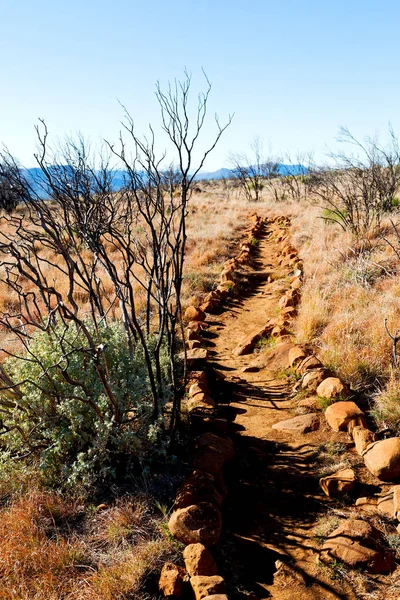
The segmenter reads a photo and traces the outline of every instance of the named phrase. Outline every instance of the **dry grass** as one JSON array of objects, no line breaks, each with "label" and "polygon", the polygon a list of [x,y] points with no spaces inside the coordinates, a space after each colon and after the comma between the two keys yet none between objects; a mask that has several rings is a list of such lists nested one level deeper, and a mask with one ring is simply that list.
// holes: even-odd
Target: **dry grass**
[{"label": "dry grass", "polygon": [[178,546],[166,535],[165,520],[162,514],[156,515],[151,497],[127,497],[98,514],[77,501],[65,500],[55,493],[35,491],[18,498],[0,513],[0,600],[58,600],[62,598],[70,600],[112,600],[145,597],[144,585],[148,577],[159,572],[164,561],[168,559],[176,560]]}]

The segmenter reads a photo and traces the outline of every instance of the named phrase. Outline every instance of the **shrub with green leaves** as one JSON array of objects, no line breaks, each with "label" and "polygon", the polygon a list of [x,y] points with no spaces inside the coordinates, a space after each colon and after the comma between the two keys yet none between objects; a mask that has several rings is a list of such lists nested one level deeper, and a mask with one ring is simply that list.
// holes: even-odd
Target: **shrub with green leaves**
[{"label": "shrub with green leaves", "polygon": [[[26,353],[20,358],[9,358],[4,365],[5,370],[19,387],[21,398],[15,401],[15,406],[7,399],[8,408],[2,411],[0,446],[3,453],[11,457],[38,456],[40,469],[47,484],[68,487],[78,484],[88,487],[97,481],[115,476],[117,467],[135,457],[140,458],[157,442],[162,423],[151,421],[152,403],[149,381],[142,350],[139,345],[133,352],[129,351],[122,325],[115,323],[94,331],[89,324],[90,334],[98,343],[100,358],[88,348],[87,339],[80,329],[58,325],[47,331],[38,331],[33,335]],[[168,398],[169,391],[167,354],[165,351],[161,363],[163,369],[164,401]],[[107,377],[110,395],[105,393],[105,388],[97,367],[99,360]]]}]

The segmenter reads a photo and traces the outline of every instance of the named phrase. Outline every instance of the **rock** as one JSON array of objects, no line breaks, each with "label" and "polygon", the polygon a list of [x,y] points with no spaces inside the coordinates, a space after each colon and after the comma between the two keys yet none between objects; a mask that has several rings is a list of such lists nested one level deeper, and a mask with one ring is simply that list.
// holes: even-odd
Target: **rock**
[{"label": "rock", "polygon": [[378,512],[382,514],[391,518],[394,518],[395,514],[393,496],[393,492],[390,490],[389,492],[377,498],[377,506]]},{"label": "rock", "polygon": [[[364,414],[354,402],[348,401],[341,401],[330,405],[325,412],[325,417],[331,428],[335,431],[346,431],[349,422],[356,419],[360,424],[364,423]],[[320,395],[319,391],[320,385],[317,390],[318,395]]]},{"label": "rock", "polygon": [[201,348],[201,342],[198,340],[189,340],[187,343],[187,347],[190,351],[191,350],[198,348]]},{"label": "rock", "polygon": [[254,332],[245,338],[233,351],[233,355],[240,356],[250,354],[253,350],[257,342],[262,338],[266,336],[269,336],[273,328],[273,324],[269,323],[265,327],[260,330]]},{"label": "rock", "polygon": [[200,543],[207,547],[211,546],[217,543],[220,537],[222,525],[221,513],[213,504],[202,502],[198,504],[175,510],[172,514],[168,524],[171,534],[177,539],[186,545],[196,543]]},{"label": "rock", "polygon": [[355,505],[357,507],[361,510],[365,511],[369,513],[376,513],[378,509],[377,503],[378,501],[376,497],[361,497],[356,500]]},{"label": "rock", "polygon": [[231,438],[219,436],[210,432],[200,436],[196,442],[194,450],[192,454],[192,464],[194,469],[204,471],[217,476],[220,471],[224,463],[233,458],[234,450],[233,443]]},{"label": "rock", "polygon": [[279,308],[284,309],[282,308],[290,307],[294,307],[295,305],[295,301],[293,297],[287,295],[283,295],[285,296],[282,296],[278,303]]},{"label": "rock", "polygon": [[187,477],[181,486],[180,486],[176,495],[174,508],[184,508],[202,502],[206,502],[219,507],[222,503],[223,499],[215,487],[215,479],[211,474],[200,471],[197,470]]},{"label": "rock", "polygon": [[322,549],[325,552],[331,557],[342,561],[347,565],[353,568],[364,568],[371,573],[387,573],[393,570],[395,565],[393,553],[384,549],[382,535],[377,529],[365,521],[359,519],[351,520],[343,521],[343,523],[329,535]]},{"label": "rock", "polygon": [[361,426],[356,426],[352,428],[351,434],[353,438],[355,444],[356,450],[361,456],[367,446],[375,441],[375,435],[369,430]]},{"label": "rock", "polygon": [[318,396],[328,399],[347,398],[350,394],[349,388],[337,377],[328,377],[318,386],[317,391]]},{"label": "rock", "polygon": [[301,288],[302,284],[302,282],[300,278],[295,278],[290,284],[292,289],[296,289],[296,290]]},{"label": "rock", "polygon": [[216,407],[216,403],[211,397],[203,393],[199,393],[189,398],[187,402],[187,410],[191,413],[195,411],[204,411],[208,412],[213,411]]},{"label": "rock", "polygon": [[190,577],[199,576],[213,576],[218,574],[217,567],[215,562],[210,552],[204,545],[198,543],[196,544],[190,544],[184,549],[183,554],[186,570]]},{"label": "rock", "polygon": [[355,472],[350,468],[346,468],[338,471],[331,475],[321,478],[319,482],[321,488],[328,497],[333,497],[352,492],[354,490],[356,483],[356,479]]},{"label": "rock", "polygon": [[324,369],[314,369],[306,372],[301,385],[302,389],[306,389],[311,392],[315,392],[322,381],[328,376],[328,372]]},{"label": "rock", "polygon": [[206,317],[205,313],[201,310],[200,309],[195,307],[196,306],[190,306],[185,310],[184,317],[186,321],[204,321]]},{"label": "rock", "polygon": [[303,375],[309,370],[323,367],[322,363],[313,355],[310,355],[305,358],[297,365],[296,370],[299,374]]},{"label": "rock", "polygon": [[301,415],[273,424],[271,428],[278,430],[286,431],[298,434],[304,434],[315,430],[319,428],[319,416],[315,413],[310,413]]},{"label": "rock", "polygon": [[190,385],[188,392],[189,397],[192,397],[199,393],[208,393],[208,386],[202,381],[196,381],[196,382]]},{"label": "rock", "polygon": [[160,576],[159,583],[159,590],[167,597],[172,597],[179,598],[182,594],[183,582],[188,579],[185,570],[180,567],[168,562],[163,565]]},{"label": "rock", "polygon": [[366,466],[371,473],[383,481],[389,481],[400,477],[400,438],[389,438],[384,440],[378,441],[371,444],[365,449],[362,455]]},{"label": "rock", "polygon": [[200,385],[202,389],[205,393],[209,393],[207,378],[205,371],[192,371],[188,373],[188,377],[186,387],[186,389],[190,390],[190,387],[194,384]]},{"label": "rock", "polygon": [[321,407],[319,407],[318,398],[314,397],[309,397],[311,398],[306,398],[299,401],[297,405],[299,407],[305,408],[315,411],[313,410],[317,410]]},{"label": "rock", "polygon": [[190,330],[196,333],[200,333],[205,330],[208,329],[209,325],[203,321],[190,321],[187,326],[187,327],[188,332]]},{"label": "rock", "polygon": [[213,595],[220,594],[224,594],[226,590],[225,582],[223,578],[217,575],[213,576],[195,576],[190,578],[190,582],[192,586],[195,596],[195,600],[202,600],[208,596]]},{"label": "rock", "polygon": [[397,485],[392,487],[393,499],[393,509],[394,517],[399,520],[400,520],[400,485]]},{"label": "rock", "polygon": [[[229,600],[227,595],[225,594],[213,594],[209,596],[207,596],[202,600]],[[252,600],[250,597],[249,600]]]},{"label": "rock", "polygon": [[228,428],[228,419],[213,416],[209,416],[197,414],[191,414],[192,430],[197,435],[207,432],[212,432],[223,436],[227,434]]},{"label": "rock", "polygon": [[[198,348],[186,351],[186,356],[188,367],[191,368],[198,366],[206,361],[207,361],[209,353],[207,349]],[[184,354],[182,351],[178,356],[181,361],[185,360],[184,359]]]},{"label": "rock", "polygon": [[200,336],[198,332],[198,331],[194,329],[187,328],[187,330],[186,337],[187,341],[196,341],[201,342],[202,340],[201,334]]},{"label": "rock", "polygon": [[305,359],[306,355],[306,354],[303,349],[304,348],[300,348],[297,346],[293,347],[295,348],[290,348],[289,353],[288,359],[289,367],[293,367]]},{"label": "rock", "polygon": [[221,271],[220,280],[221,284],[228,282],[234,282],[234,269],[231,267],[226,267],[228,268],[224,268],[222,272]]}]

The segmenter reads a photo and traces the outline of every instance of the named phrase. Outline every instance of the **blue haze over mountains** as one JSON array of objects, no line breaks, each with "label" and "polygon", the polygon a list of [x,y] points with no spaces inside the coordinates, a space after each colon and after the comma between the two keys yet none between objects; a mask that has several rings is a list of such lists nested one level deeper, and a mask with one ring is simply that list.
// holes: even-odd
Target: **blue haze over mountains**
[{"label": "blue haze over mountains", "polygon": [[[46,196],[47,185],[46,180],[40,168],[31,168],[29,169],[24,169],[23,172],[37,194],[43,197]],[[225,178],[234,178],[234,169],[222,168],[212,172],[201,172],[196,175],[195,181],[208,180],[219,180]],[[295,165],[291,165],[279,164],[277,170],[279,174],[283,176],[292,175],[306,174],[307,170],[304,166],[299,164]],[[112,170],[112,176],[113,190],[118,191],[124,186],[126,174],[124,170]],[[71,169],[70,165],[64,168],[67,170]],[[60,167],[54,169],[55,173]]]}]

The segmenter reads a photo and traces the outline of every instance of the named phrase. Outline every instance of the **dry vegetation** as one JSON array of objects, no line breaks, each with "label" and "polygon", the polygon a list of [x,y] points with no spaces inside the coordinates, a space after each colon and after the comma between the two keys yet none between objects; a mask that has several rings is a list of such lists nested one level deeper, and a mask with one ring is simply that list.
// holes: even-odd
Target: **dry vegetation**
[{"label": "dry vegetation", "polygon": [[[188,218],[188,243],[184,274],[183,304],[213,288],[224,260],[230,255],[248,214],[256,211],[264,215],[287,214],[293,217],[293,240],[304,263],[305,278],[295,333],[299,342],[313,344],[324,363],[330,366],[356,390],[368,390],[376,427],[388,427],[398,430],[400,417],[400,397],[398,376],[391,364],[391,342],[384,330],[384,317],[391,331],[395,330],[400,318],[399,259],[383,238],[395,240],[389,219],[383,219],[376,231],[356,240],[337,225],[320,219],[322,209],[310,206],[306,200],[278,202],[267,197],[256,205],[241,198],[236,187],[222,182],[200,182],[192,194]],[[136,495],[110,501],[100,509],[79,497],[64,499],[56,493],[44,491],[32,485],[32,473],[16,465],[14,473],[4,473],[0,482],[3,505],[0,516],[0,599],[38,600],[64,598],[79,600],[145,599],[155,597],[152,574],[159,572],[160,565],[169,557],[176,558],[177,547],[167,533],[163,511],[155,505],[154,497]],[[16,299],[0,287],[0,309],[7,309]],[[81,297],[79,301],[83,308],[88,298]]]},{"label": "dry vegetation", "polygon": [[[11,470],[8,463],[0,466],[0,494],[2,505],[0,512],[0,598],[6,600],[55,600],[61,598],[73,600],[91,600],[144,599],[157,597],[157,576],[165,559],[178,560],[178,545],[171,539],[166,526],[167,513],[172,502],[172,495],[163,498],[166,509],[157,503],[158,494],[152,491],[129,494],[118,492],[116,500],[106,493],[106,502],[99,509],[78,491],[70,497],[63,497],[55,492],[45,490],[34,481],[38,476],[33,465],[29,469],[17,461]],[[228,192],[218,184],[205,182],[199,184],[193,194],[188,219],[188,249],[185,265],[183,303],[187,303],[192,295],[200,296],[213,288],[221,270],[221,263],[229,256],[241,229],[246,225],[246,216],[256,208],[239,197],[234,189]],[[8,310],[16,300],[5,286],[0,288],[0,310]],[[67,285],[49,263],[48,279],[56,279],[57,286]],[[76,297],[84,311],[87,297]],[[172,493],[173,484],[169,481],[167,486]],[[0,344],[5,345],[5,331]],[[50,264],[55,256],[48,256]]]}]

